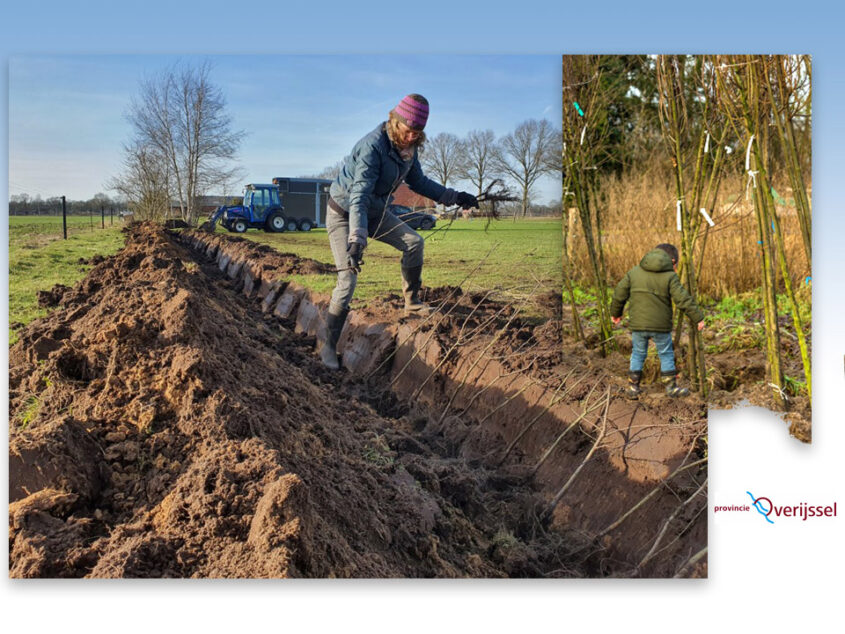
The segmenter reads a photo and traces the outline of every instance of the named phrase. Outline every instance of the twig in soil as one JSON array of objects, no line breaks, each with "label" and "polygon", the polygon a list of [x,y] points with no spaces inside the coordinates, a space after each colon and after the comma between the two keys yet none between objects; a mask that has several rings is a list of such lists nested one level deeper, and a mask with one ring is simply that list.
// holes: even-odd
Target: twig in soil
[{"label": "twig in soil", "polygon": [[[508,397],[478,421],[479,426],[483,424],[487,419],[509,403],[512,400],[520,395],[530,387],[539,384],[534,380],[529,380],[516,392]],[[522,367],[514,370],[508,373],[498,375],[493,381],[476,392],[476,393],[458,415],[463,415],[470,407],[475,400],[501,378],[505,378],[517,374],[522,374],[526,368]],[[575,370],[573,369],[563,377],[563,383],[567,380]],[[537,346],[536,341],[531,347]],[[529,363],[526,367],[531,367]]]},{"label": "twig in soil", "polygon": [[666,533],[671,523],[684,508],[706,487],[708,481],[706,478],[698,489],[677,507],[664,523],[662,527],[649,550],[637,566],[637,569],[640,569],[652,558]]},{"label": "twig in soil", "polygon": [[[490,383],[478,390],[476,392],[471,398],[468,405],[463,408],[462,412],[466,412],[469,407],[475,400],[478,396],[504,376],[511,376],[519,371],[505,374],[500,374],[493,379]],[[451,405],[453,400],[460,389],[460,386],[453,394],[446,406],[444,408],[442,412],[438,422],[440,423],[444,420]],[[449,353],[448,351],[444,357],[448,357]]]},{"label": "twig in soil", "polygon": [[621,523],[642,506],[658,492],[668,482],[677,475],[682,472],[691,468],[698,466],[707,462],[707,458],[703,458],[688,464],[680,466],[663,480],[638,502],[610,525],[595,535],[594,539],[597,539],[618,527]]},{"label": "twig in soil", "polygon": [[605,435],[607,424],[607,417],[609,406],[611,393],[611,389],[609,386],[606,391],[601,429],[588,453],[567,481],[554,497],[551,502],[546,515],[550,517],[556,507],[577,476],[593,455],[603,439]]},{"label": "twig in soil", "polygon": [[[507,322],[496,332],[491,340],[480,353],[469,369],[464,372],[464,377],[461,382],[465,382],[469,373],[483,356],[486,351],[499,339],[518,314],[518,310],[514,310]],[[417,388],[411,396],[411,400],[416,399],[424,386],[440,369],[449,359],[452,352],[457,348],[466,344],[457,340],[452,346],[447,353],[443,355],[441,360]],[[510,304],[506,304],[502,310],[510,306]]]},{"label": "twig in soil", "polygon": [[706,546],[692,556],[676,573],[673,578],[682,578],[687,569],[693,566],[703,557],[708,553],[708,549]]},{"label": "twig in soil", "polygon": [[[452,312],[458,306],[456,302],[449,310],[444,313],[437,312],[440,318],[430,331],[422,345],[417,347],[404,365],[393,377],[390,382],[391,387],[410,365],[423,349],[427,346],[429,342],[435,335],[440,326]],[[367,380],[375,375],[378,371],[387,361],[395,356],[395,350],[397,349],[413,338],[421,329],[424,324],[434,315],[432,314],[415,327],[410,334],[395,346],[394,351],[389,354],[375,370],[368,375]]]},{"label": "twig in soil", "polygon": [[[569,376],[569,373],[563,380],[555,391],[548,403],[534,418],[530,420],[516,437],[511,442],[506,449],[499,461],[497,465],[501,466],[507,458],[510,453],[523,437],[533,426],[551,407],[559,402],[564,398],[581,382],[586,378],[586,374],[582,375],[574,384],[570,386],[558,397],[558,393],[564,386]],[[588,400],[598,383],[596,382],[586,396],[584,401]]]},{"label": "twig in soil", "polygon": [[[464,371],[461,381],[452,393],[448,401],[438,422],[442,422],[453,402],[456,396],[466,383],[468,378],[485,354],[498,340],[507,330],[508,327],[519,312],[517,308],[503,327],[495,334],[493,338],[477,356],[469,368]],[[441,364],[448,358],[450,353],[460,345],[459,339],[444,356]],[[507,308],[511,304],[506,304],[504,308]],[[476,333],[480,330],[476,328]],[[503,311],[499,311],[497,315]]]},{"label": "twig in soil", "polygon": [[[431,377],[435,373],[446,363],[452,353],[458,346],[463,344],[463,330],[472,314],[474,313],[478,306],[478,304],[464,320],[455,341],[448,351],[443,355],[441,360],[430,374],[426,378],[411,397],[412,400],[416,398],[423,387]],[[409,359],[399,372],[395,374],[390,383],[392,387],[421,351],[425,349],[431,339],[437,333],[437,326],[430,333],[423,344],[417,348]],[[505,305],[498,312],[486,321],[481,324],[471,332],[470,336],[473,336],[489,323],[495,320],[509,305]],[[447,315],[457,306],[457,302],[446,314]],[[438,324],[443,323],[443,319]]]},{"label": "twig in soil", "polygon": [[409,335],[395,346],[394,351],[389,354],[373,371],[368,374],[366,378],[369,379],[377,374],[384,366],[389,361],[395,356],[395,352],[418,332],[421,327],[436,315],[440,315],[442,318],[438,324],[442,322],[445,317],[457,306],[457,302],[445,315],[441,314],[440,310],[453,295],[479,270],[482,265],[493,252],[501,243],[495,243],[475,266],[443,300],[438,304],[437,309],[424,319],[418,325]]},{"label": "twig in soil", "polygon": [[694,515],[680,530],[676,531],[676,536],[664,546],[654,553],[655,556],[671,547],[676,543],[680,541],[681,538],[694,523],[702,513],[707,511],[706,501]]},{"label": "twig in soil", "polygon": [[[476,392],[469,400],[466,405],[458,414],[459,416],[465,414],[479,397],[489,389],[493,387],[500,379],[522,374],[525,370],[525,368],[521,367],[509,372],[498,375],[489,383],[478,390]],[[574,372],[574,367],[566,376],[564,380]]]},{"label": "twig in soil", "polygon": [[[520,343],[517,348],[505,351],[500,355],[491,355],[490,360],[512,360],[521,356],[527,355],[530,350],[539,346],[539,341],[532,337]],[[534,362],[541,356],[542,350],[536,352],[529,362],[525,363],[521,366],[521,371],[525,371],[529,369]]]},{"label": "twig in soil", "polygon": [[482,424],[488,419],[511,401],[520,395],[530,387],[531,387],[540,383],[532,379],[524,384],[520,389],[510,396],[508,397],[478,421],[479,426]]},{"label": "twig in soil", "polygon": [[585,402],[582,413],[570,424],[564,430],[547,449],[536,464],[532,470],[531,475],[535,476],[544,462],[548,459],[554,450],[566,435],[582,420],[590,413],[602,405],[604,403],[600,401],[588,407],[585,400]]}]

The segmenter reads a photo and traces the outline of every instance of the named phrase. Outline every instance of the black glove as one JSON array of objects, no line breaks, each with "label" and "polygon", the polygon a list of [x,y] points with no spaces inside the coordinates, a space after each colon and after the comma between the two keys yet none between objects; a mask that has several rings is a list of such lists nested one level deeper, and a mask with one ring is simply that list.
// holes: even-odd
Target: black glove
[{"label": "black glove", "polygon": [[355,271],[357,273],[361,273],[361,267],[363,264],[363,254],[364,246],[360,243],[354,242],[352,243],[348,243],[347,248],[347,260],[348,268]]},{"label": "black glove", "polygon": [[464,209],[478,208],[478,201],[476,197],[466,192],[459,192],[457,195],[457,204]]}]

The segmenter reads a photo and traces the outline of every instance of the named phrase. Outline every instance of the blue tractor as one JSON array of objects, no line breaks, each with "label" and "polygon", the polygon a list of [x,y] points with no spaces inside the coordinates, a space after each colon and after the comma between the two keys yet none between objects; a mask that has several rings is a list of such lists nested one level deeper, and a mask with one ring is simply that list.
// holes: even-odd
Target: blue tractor
[{"label": "blue tractor", "polygon": [[284,208],[280,200],[279,189],[276,184],[250,184],[245,187],[243,201],[241,205],[218,207],[200,228],[207,231],[213,232],[218,220],[228,231],[236,233],[243,233],[249,228],[263,229],[268,232],[280,232],[299,229],[297,219],[288,219],[284,214]]}]

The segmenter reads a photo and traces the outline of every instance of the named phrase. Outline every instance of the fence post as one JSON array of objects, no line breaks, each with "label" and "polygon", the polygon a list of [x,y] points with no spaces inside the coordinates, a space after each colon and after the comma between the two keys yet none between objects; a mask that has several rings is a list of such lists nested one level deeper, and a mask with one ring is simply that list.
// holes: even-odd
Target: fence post
[{"label": "fence post", "polygon": [[105,227],[105,221],[104,223],[105,213],[104,208],[105,207],[101,206],[101,228],[104,229]]},{"label": "fence post", "polygon": [[64,195],[61,197],[62,201],[62,207],[63,229],[63,237],[66,241],[67,237],[67,233],[66,210],[66,198]]}]

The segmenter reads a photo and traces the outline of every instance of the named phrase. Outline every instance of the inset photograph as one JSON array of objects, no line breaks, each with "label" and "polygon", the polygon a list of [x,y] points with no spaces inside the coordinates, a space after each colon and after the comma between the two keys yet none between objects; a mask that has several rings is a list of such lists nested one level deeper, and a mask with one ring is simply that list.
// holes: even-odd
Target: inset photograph
[{"label": "inset photograph", "polygon": [[618,389],[630,399],[633,410],[648,408],[680,423],[687,408],[759,405],[781,413],[791,435],[805,443],[811,440],[811,96],[812,62],[807,55],[593,55],[563,57],[564,340],[566,350],[587,350],[593,362],[618,379]]}]

